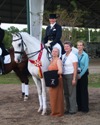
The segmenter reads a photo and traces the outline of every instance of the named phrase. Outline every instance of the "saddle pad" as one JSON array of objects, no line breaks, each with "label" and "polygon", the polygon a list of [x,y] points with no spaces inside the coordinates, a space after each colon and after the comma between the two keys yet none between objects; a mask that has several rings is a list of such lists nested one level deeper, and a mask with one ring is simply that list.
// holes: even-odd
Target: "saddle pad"
[{"label": "saddle pad", "polygon": [[10,55],[6,55],[4,58],[4,64],[7,64],[11,62],[11,60]]}]

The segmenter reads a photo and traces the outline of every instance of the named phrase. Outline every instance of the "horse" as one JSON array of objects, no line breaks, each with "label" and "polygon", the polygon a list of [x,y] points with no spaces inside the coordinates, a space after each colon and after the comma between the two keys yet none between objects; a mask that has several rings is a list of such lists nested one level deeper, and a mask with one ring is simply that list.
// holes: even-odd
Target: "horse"
[{"label": "horse", "polygon": [[[27,66],[28,61],[25,54],[24,54],[22,58],[23,58],[23,61],[20,63],[16,63],[14,60],[14,50],[15,49],[12,48],[8,49],[8,55],[6,55],[10,57],[9,58],[8,60],[10,60],[9,63],[4,63],[4,65],[5,73],[1,75],[5,75],[9,73],[13,70],[18,77],[19,79],[22,83],[22,99],[23,97],[25,102],[28,98],[29,94],[29,89],[28,85],[29,83]],[[1,61],[0,64],[1,66]]]},{"label": "horse", "polygon": [[39,103],[38,113],[39,112],[41,112],[41,115],[45,115],[47,110],[46,95],[46,87],[44,78],[43,73],[48,70],[48,66],[50,62],[47,56],[47,50],[39,40],[29,34],[25,32],[20,32],[16,34],[13,34],[12,39],[12,45],[14,49],[15,59],[15,60],[17,63],[21,61],[21,55],[24,51],[25,52],[28,58],[28,69],[30,73],[31,74],[37,88]]}]

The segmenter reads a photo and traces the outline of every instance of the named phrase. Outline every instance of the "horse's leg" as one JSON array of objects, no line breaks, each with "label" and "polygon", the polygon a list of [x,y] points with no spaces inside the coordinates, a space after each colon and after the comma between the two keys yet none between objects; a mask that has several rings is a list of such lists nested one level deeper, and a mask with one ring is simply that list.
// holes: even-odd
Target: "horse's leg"
[{"label": "horse's leg", "polygon": [[25,94],[25,83],[22,83],[21,90],[22,88],[22,98],[24,98]]},{"label": "horse's leg", "polygon": [[27,75],[21,72],[16,68],[15,70],[14,68],[14,70],[16,74],[19,78],[22,83],[22,97],[24,97],[24,101],[26,101],[28,99],[29,93],[29,84],[28,86],[29,81]]},{"label": "horse's leg", "polygon": [[45,115],[47,111],[47,107],[46,96],[46,88],[45,83],[43,78],[41,79],[42,89],[42,96],[43,104],[43,108],[42,115]]},{"label": "horse's leg", "polygon": [[28,83],[25,82],[24,84],[22,81],[22,98],[24,98],[24,101],[27,101],[29,97],[29,87]]},{"label": "horse's leg", "polygon": [[29,87],[28,83],[25,82],[24,84],[25,86],[25,92],[24,101],[27,101],[29,96]]},{"label": "horse's leg", "polygon": [[25,68],[23,69],[22,67],[21,71],[22,75],[21,74],[22,78],[21,78],[24,83],[24,93],[25,91],[24,101],[27,101],[29,96],[29,81],[28,77],[29,73],[27,69],[27,65],[23,67]]},{"label": "horse's leg", "polygon": [[41,112],[43,109],[43,103],[42,94],[42,90],[41,81],[35,77],[33,75],[32,77],[36,85],[38,94],[39,103],[39,107],[38,112]]}]

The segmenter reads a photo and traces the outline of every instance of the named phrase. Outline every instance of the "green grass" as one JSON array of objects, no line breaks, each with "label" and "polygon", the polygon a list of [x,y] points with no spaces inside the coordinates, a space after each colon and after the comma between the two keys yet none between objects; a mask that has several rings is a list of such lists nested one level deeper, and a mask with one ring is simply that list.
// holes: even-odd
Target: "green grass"
[{"label": "green grass", "polygon": [[100,88],[100,74],[89,74],[89,87],[91,87]]},{"label": "green grass", "polygon": [[[15,74],[16,73],[8,73],[10,74],[2,75],[0,77],[0,84],[20,84],[21,83],[19,79]],[[30,75],[29,80],[30,81],[28,82],[33,83],[33,81]]]},{"label": "green grass", "polygon": [[[17,76],[16,77],[15,73],[8,73],[10,74],[2,75],[0,77],[0,84],[20,84],[21,83]],[[89,74],[89,87],[100,88],[100,74]],[[29,80],[30,85],[32,82],[33,84],[33,81],[30,75]]]}]

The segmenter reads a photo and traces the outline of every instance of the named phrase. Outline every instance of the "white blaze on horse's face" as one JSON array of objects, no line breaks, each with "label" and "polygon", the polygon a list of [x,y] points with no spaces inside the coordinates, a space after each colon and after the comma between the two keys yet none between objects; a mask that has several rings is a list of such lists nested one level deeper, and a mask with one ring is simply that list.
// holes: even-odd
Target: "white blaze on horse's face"
[{"label": "white blaze on horse's face", "polygon": [[[14,34],[12,40],[12,45],[14,49],[15,54],[14,52],[14,58],[15,62],[18,62],[16,63],[20,62],[21,58],[21,54],[20,51],[21,53],[22,47],[22,45],[20,37],[18,37],[18,36]],[[20,53],[16,53],[17,52],[18,52]]]}]

